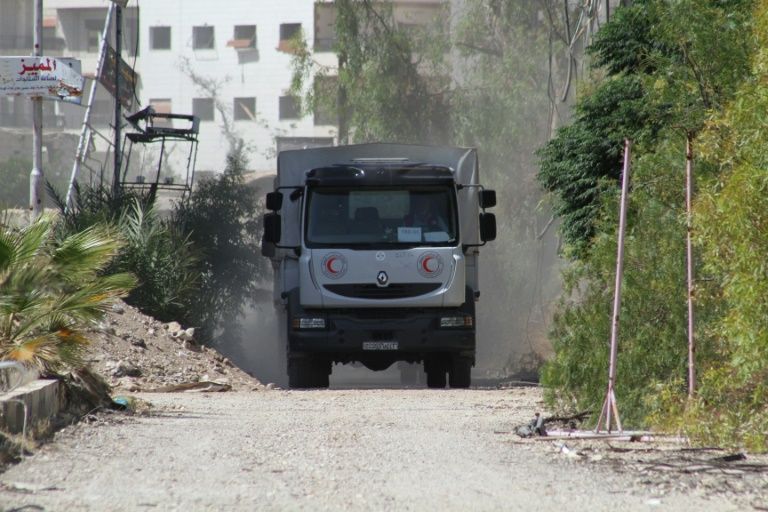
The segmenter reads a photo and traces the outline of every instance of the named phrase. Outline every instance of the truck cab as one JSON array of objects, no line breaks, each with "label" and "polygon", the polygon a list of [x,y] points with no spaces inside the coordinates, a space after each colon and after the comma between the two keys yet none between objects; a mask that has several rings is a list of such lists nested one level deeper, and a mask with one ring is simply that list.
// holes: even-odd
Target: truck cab
[{"label": "truck cab", "polygon": [[495,236],[495,217],[480,211],[495,204],[495,195],[477,184],[477,158],[473,149],[375,144],[282,152],[279,156],[275,191],[268,195],[263,252],[272,259],[275,275],[275,302],[285,349],[289,386],[293,388],[327,387],[333,363],[361,363],[371,370],[384,370],[395,362],[424,363],[428,387],[469,387],[475,358],[475,303],[479,297],[477,249]]}]

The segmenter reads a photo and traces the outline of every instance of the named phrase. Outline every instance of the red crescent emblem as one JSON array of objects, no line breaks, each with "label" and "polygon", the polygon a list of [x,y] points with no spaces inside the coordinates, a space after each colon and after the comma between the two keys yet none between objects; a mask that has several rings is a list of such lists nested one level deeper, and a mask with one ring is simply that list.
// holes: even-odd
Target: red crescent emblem
[{"label": "red crescent emblem", "polygon": [[422,267],[425,272],[430,273],[434,272],[434,270],[430,267],[429,262],[434,259],[432,256],[428,256],[422,260]]},{"label": "red crescent emblem", "polygon": [[325,256],[320,265],[321,272],[327,277],[331,279],[338,279],[347,273],[347,263],[346,259],[342,254],[336,253],[330,253]]}]

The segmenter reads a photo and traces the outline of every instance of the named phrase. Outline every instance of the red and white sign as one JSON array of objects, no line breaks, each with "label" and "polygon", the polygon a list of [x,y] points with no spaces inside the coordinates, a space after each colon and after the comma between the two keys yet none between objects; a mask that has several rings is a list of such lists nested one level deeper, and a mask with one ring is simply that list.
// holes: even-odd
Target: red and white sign
[{"label": "red and white sign", "polygon": [[417,269],[420,274],[425,277],[431,278],[439,276],[443,269],[443,262],[442,258],[438,253],[429,251],[423,254],[419,257],[417,264]]},{"label": "red and white sign", "polygon": [[346,274],[348,266],[346,258],[341,253],[330,253],[323,258],[321,265],[321,270],[324,275],[332,279],[337,279]]},{"label": "red and white sign", "polygon": [[83,93],[84,79],[81,75],[81,65],[79,60],[47,57],[24,56],[26,57],[0,57],[0,96],[9,96],[52,97],[79,104]]}]

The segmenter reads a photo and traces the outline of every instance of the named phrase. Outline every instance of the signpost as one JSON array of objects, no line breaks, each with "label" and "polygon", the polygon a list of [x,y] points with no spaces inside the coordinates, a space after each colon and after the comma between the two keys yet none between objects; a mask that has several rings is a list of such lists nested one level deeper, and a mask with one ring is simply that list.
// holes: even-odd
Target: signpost
[{"label": "signpost", "polygon": [[99,76],[99,81],[110,94],[114,97],[116,96],[116,84],[117,70],[119,66],[119,89],[120,102],[123,108],[128,111],[133,110],[134,94],[137,83],[137,75],[130,65],[120,58],[118,63],[117,53],[111,46],[107,45],[106,56],[102,70]]},{"label": "signpost", "polygon": [[10,56],[12,57],[0,57],[0,96],[52,97],[79,104],[83,93],[84,79],[81,75],[81,66],[79,60],[47,57],[24,56],[24,57]]}]

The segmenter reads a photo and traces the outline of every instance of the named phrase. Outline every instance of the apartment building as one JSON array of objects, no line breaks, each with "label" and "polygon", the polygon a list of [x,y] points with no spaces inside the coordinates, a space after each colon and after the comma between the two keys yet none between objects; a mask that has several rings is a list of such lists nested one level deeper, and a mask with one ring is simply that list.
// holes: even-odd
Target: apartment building
[{"label": "apartment building", "polygon": [[[217,4],[206,0],[131,0],[124,12],[123,57],[139,74],[135,110],[151,104],[157,111],[196,115],[201,119],[197,170],[215,172],[223,170],[230,144],[226,135],[242,138],[248,146],[249,169],[259,172],[273,172],[279,150],[333,144],[336,133],[334,117],[324,114],[302,116],[297,99],[290,95],[292,49],[289,40],[301,33],[315,50],[314,58],[320,64],[333,69],[337,57],[333,54],[335,9],[332,1],[294,0],[228,0]],[[81,60],[84,75],[92,80],[96,69],[100,37],[110,2],[106,0],[45,0],[44,35],[43,49],[46,55],[74,57]],[[29,54],[32,46],[33,0],[0,0],[0,55]],[[83,119],[84,107],[51,100],[45,102],[44,117],[47,133],[78,133]],[[441,0],[400,0],[394,2],[396,21],[405,26],[429,23],[445,2]],[[0,98],[0,130],[15,127],[20,135],[31,126],[31,102],[25,98]],[[95,97],[91,124],[109,136],[115,100],[100,86]],[[171,168],[180,173],[186,165],[186,149],[172,147],[166,157]],[[97,152],[106,152],[107,144],[96,139]]]},{"label": "apartment building", "polygon": [[217,4],[202,0],[167,0],[141,2],[140,60],[138,66],[142,79],[142,99],[160,112],[192,113],[200,118],[200,146],[197,169],[216,171],[223,169],[229,146],[224,127],[247,143],[250,169],[269,172],[274,169],[276,152],[285,148],[333,144],[335,130],[331,124],[316,124],[312,117],[302,117],[297,100],[288,93],[291,80],[291,38],[302,32],[311,41],[314,36],[314,2],[310,0],[284,0],[280,2],[244,0],[230,0]]}]

